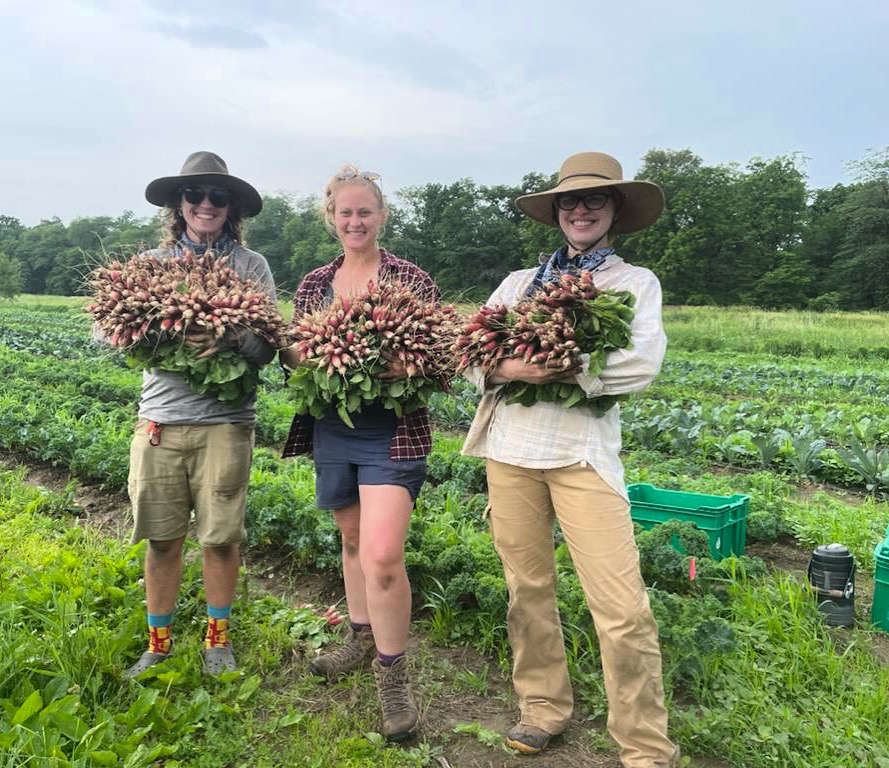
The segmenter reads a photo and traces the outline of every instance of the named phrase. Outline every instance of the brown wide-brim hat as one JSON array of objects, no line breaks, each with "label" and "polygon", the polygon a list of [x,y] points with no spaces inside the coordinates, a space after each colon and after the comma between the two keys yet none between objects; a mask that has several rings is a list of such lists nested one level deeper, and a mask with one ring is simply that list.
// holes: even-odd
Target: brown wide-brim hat
[{"label": "brown wide-brim hat", "polygon": [[262,197],[254,187],[241,179],[230,174],[223,159],[214,153],[206,151],[198,151],[189,155],[185,162],[179,175],[158,178],[148,184],[145,193],[146,200],[157,206],[177,205],[181,194],[180,189],[182,186],[207,184],[225,187],[239,199],[241,216],[250,217],[257,215],[262,209]]},{"label": "brown wide-brim hat", "polygon": [[554,201],[557,195],[568,192],[574,193],[606,187],[616,189],[622,194],[623,200],[615,216],[612,229],[615,234],[635,232],[650,226],[660,215],[664,207],[664,196],[660,187],[650,181],[624,180],[620,163],[610,155],[596,152],[583,152],[571,156],[561,165],[557,185],[552,189],[519,197],[516,201],[518,208],[528,216],[547,225],[558,227],[558,219],[554,212]]}]

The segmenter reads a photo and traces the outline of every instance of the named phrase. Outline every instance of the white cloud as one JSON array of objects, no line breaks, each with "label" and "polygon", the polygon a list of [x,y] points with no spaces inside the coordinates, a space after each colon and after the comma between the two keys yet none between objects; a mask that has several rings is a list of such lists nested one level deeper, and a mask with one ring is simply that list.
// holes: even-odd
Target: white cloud
[{"label": "white cloud", "polygon": [[316,191],[339,162],[352,159],[383,173],[388,191],[404,185],[471,177],[480,183],[518,182],[527,171],[553,171],[569,152],[595,148],[615,153],[630,173],[651,147],[690,147],[711,163],[745,162],[752,156],[800,150],[813,158],[808,168],[814,184],[826,185],[842,179],[842,161],[860,157],[866,148],[883,146],[889,107],[879,96],[888,55],[879,32],[888,15],[882,3],[857,3],[857,14],[836,15],[828,4],[756,0],[741,7],[725,7],[700,0],[679,0],[670,6],[647,0],[627,6],[600,6],[579,0],[549,5],[524,0],[438,3],[278,0],[248,4],[240,0],[78,0],[6,0],[0,7],[0,66],[6,75],[0,82],[4,112],[0,120],[0,212],[32,224],[41,217],[150,212],[141,194],[151,177],[175,172],[188,152],[202,147],[220,152],[234,170],[264,190]]}]

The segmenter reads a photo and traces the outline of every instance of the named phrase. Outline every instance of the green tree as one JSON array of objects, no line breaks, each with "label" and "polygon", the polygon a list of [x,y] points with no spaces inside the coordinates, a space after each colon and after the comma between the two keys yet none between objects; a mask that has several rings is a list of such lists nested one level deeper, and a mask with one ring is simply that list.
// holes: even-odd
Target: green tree
[{"label": "green tree", "polygon": [[850,192],[840,211],[846,221],[846,230],[838,254],[836,270],[838,289],[842,295],[842,308],[889,310],[889,178],[875,179],[856,185]]},{"label": "green tree", "polygon": [[735,300],[734,285],[741,231],[736,211],[736,170],[724,167],[708,167],[689,150],[658,150],[647,152],[636,178],[656,182],[663,189],[666,201],[664,213],[650,228],[617,239],[618,250],[629,262],[651,268],[661,279],[665,303],[726,304]]},{"label": "green tree", "polygon": [[102,249],[105,256],[127,257],[157,246],[160,234],[160,228],[158,218],[154,216],[146,218],[137,218],[132,211],[127,210],[116,218],[111,220],[107,231],[102,240]]},{"label": "green tree", "polygon": [[14,257],[9,256],[0,250],[0,296],[7,298],[12,298],[20,293],[22,288],[22,272],[20,262]]},{"label": "green tree", "polygon": [[523,246],[515,221],[516,215],[509,206],[516,190],[506,187],[480,188],[468,178],[449,185],[430,184],[405,190],[400,194],[406,205],[403,215],[394,222],[397,226],[390,240],[394,253],[417,262],[434,277],[443,293],[448,297],[481,300],[488,296],[508,271],[521,268],[523,259]]},{"label": "green tree", "polygon": [[845,213],[846,201],[853,188],[836,184],[832,189],[815,190],[812,194],[806,213],[799,252],[809,267],[811,276],[809,306],[820,309],[839,309],[842,298],[837,279],[838,255],[844,241],[848,222]]},{"label": "green tree", "polygon": [[[519,233],[522,244],[524,266],[531,267],[539,265],[541,259],[549,256],[564,243],[564,239],[559,228],[541,223],[524,215],[519,212]],[[546,175],[539,173],[529,173],[524,176],[520,187],[515,196],[531,194],[552,188],[557,184],[558,174]]]},{"label": "green tree", "polygon": [[294,275],[292,261],[293,243],[289,242],[285,234],[287,225],[295,212],[289,197],[264,195],[262,211],[250,221],[247,233],[249,247],[261,253],[266,259],[278,285],[292,290],[294,285]]},{"label": "green tree", "polygon": [[308,197],[295,202],[295,211],[284,226],[284,239],[288,246],[290,254],[289,262],[292,283],[288,285],[276,278],[279,285],[283,288],[285,293],[292,293],[305,275],[309,272],[335,259],[340,251],[339,243],[325,229],[315,198]]},{"label": "green tree", "polygon": [[791,252],[782,252],[779,257],[779,262],[757,280],[750,293],[750,297],[756,306],[771,309],[785,309],[800,308],[807,305],[814,280],[810,264],[803,257]]},{"label": "green tree", "polygon": [[16,255],[22,265],[25,292],[40,294],[47,292],[47,278],[57,262],[70,247],[67,230],[65,226],[57,216],[51,219],[42,220],[39,224],[24,231]]},{"label": "green tree", "polygon": [[[799,257],[793,253],[799,244],[806,213],[807,190],[805,177],[799,166],[799,156],[780,156],[767,161],[756,157],[747,164],[746,172],[737,176],[736,212],[740,226],[739,249],[733,283],[735,294],[742,302],[774,307],[805,306],[806,292],[798,290],[788,291],[778,286],[774,279],[776,275],[790,275],[803,265]],[[786,304],[791,293],[797,297],[797,304]],[[779,289],[773,297],[768,294],[771,288]]]},{"label": "green tree", "polygon": [[8,216],[0,215],[0,250],[11,256],[15,256],[23,235],[25,228],[18,219]]}]

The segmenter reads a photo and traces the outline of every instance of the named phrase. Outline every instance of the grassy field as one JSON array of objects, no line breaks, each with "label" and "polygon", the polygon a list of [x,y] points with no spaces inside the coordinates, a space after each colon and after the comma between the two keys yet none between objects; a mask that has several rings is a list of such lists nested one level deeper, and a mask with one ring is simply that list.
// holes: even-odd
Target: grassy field
[{"label": "grassy field", "polygon": [[685,350],[801,358],[880,359],[889,360],[889,313],[820,313],[797,311],[771,312],[747,308],[669,307],[664,310],[664,320],[671,346]]}]

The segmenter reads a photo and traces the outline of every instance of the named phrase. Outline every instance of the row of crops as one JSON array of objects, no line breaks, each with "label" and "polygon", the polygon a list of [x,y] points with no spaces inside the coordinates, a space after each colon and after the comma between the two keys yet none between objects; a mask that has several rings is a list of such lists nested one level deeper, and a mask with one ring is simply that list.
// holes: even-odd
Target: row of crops
[{"label": "row of crops", "polygon": [[[889,490],[889,373],[883,363],[855,364],[844,358],[790,364],[758,360],[751,356],[695,356],[694,352],[672,349],[654,389],[622,408],[623,438],[626,449],[653,449],[672,456],[680,455],[710,465],[720,463],[744,469],[769,469],[800,480],[808,478],[856,490],[881,493]],[[0,365],[10,371],[36,357],[66,360],[65,370],[51,365],[56,377],[64,377],[77,370],[79,394],[129,405],[138,397],[138,377],[115,369],[124,366],[123,356],[86,341],[87,323],[69,312],[7,311],[0,329]],[[266,396],[260,410],[259,438],[270,443],[280,442],[293,411],[286,404],[280,371],[266,368]],[[478,394],[460,381],[450,396],[435,396],[432,415],[439,425],[457,429],[469,426]],[[32,366],[27,370],[41,379],[54,377],[49,371],[37,373]]]},{"label": "row of crops", "polygon": [[[715,563],[708,556],[706,537],[681,523],[638,533],[644,571],[660,627],[673,730],[685,753],[711,755],[738,766],[889,766],[889,714],[876,692],[887,689],[889,676],[872,651],[868,629],[853,630],[845,654],[839,655],[808,594],[793,577],[767,575],[761,561],[745,557]],[[656,387],[622,407],[628,481],[717,494],[750,493],[749,542],[794,535],[805,547],[839,539],[852,549],[862,570],[873,569],[873,551],[889,516],[880,492],[888,486],[882,467],[889,428],[889,380],[876,363],[863,365],[838,356],[765,361],[735,354],[730,362],[687,343],[672,350]],[[0,449],[50,462],[115,491],[125,487],[129,443],[139,391],[139,374],[126,368],[121,357],[90,341],[88,322],[75,310],[10,307],[0,309]],[[461,429],[471,420],[477,397],[460,383],[449,396],[437,396],[431,410],[439,428],[425,486],[408,535],[407,560],[420,621],[436,643],[474,643],[508,669],[505,623],[506,592],[500,565],[482,520],[485,487],[482,463],[459,455]],[[292,415],[279,371],[269,366],[258,406],[257,449],[248,500],[250,544],[254,552],[286,553],[295,570],[337,571],[340,544],[329,515],[314,508],[313,470],[307,460],[281,461],[275,449],[286,433]],[[593,629],[564,544],[558,539],[559,597],[576,691],[592,716],[604,714],[604,696]],[[28,664],[0,667],[0,734],[12,722],[19,754],[27,754],[24,702],[49,684]],[[115,625],[126,627],[115,641],[115,654],[137,651],[142,610],[129,603]],[[107,654],[98,668],[120,708],[134,704],[116,688],[117,662]],[[109,575],[110,586],[136,594],[138,566]],[[688,561],[669,545],[673,533],[684,538],[686,553],[697,557],[698,579],[688,580]],[[847,491],[798,494],[799,484],[811,479],[829,482]],[[156,748],[196,737],[174,729],[147,738]],[[181,707],[197,684],[186,674],[181,680],[157,682],[182,688]],[[72,757],[75,740],[59,737],[53,748]],[[43,625],[26,617],[18,621],[31,633]],[[16,565],[5,558],[2,576]],[[77,706],[99,706],[97,698]]]}]

